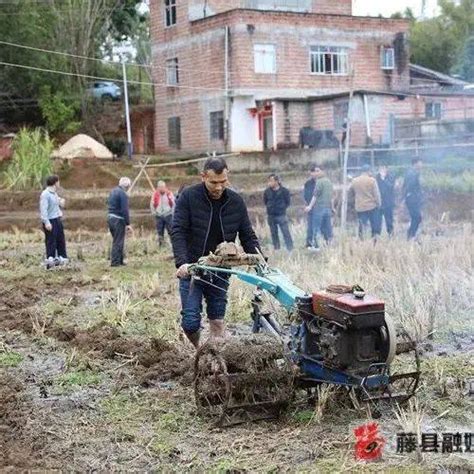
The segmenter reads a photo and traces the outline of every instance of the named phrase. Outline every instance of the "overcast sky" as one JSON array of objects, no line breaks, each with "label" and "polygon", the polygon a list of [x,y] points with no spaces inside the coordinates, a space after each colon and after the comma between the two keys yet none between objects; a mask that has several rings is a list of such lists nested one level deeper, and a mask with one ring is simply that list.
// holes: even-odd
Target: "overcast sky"
[{"label": "overcast sky", "polygon": [[[377,16],[381,14],[384,16],[388,16],[398,11],[403,11],[408,7],[412,8],[416,16],[421,15],[421,8],[422,0],[353,0],[354,14],[359,15]],[[426,0],[427,2],[426,12],[427,16],[432,16],[436,10],[437,0]]]}]

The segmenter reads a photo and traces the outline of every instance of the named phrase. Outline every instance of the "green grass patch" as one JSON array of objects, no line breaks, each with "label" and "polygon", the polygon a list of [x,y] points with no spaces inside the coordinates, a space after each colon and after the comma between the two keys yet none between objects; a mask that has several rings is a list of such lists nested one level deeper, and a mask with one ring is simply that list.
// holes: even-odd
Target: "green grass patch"
[{"label": "green grass patch", "polygon": [[14,352],[4,352],[0,353],[0,367],[16,367],[23,361],[23,357],[21,354]]},{"label": "green grass patch", "polygon": [[97,373],[90,370],[81,370],[77,371],[73,371],[62,374],[56,378],[56,384],[63,388],[71,388],[80,387],[95,386],[99,384],[102,380],[101,375]]}]

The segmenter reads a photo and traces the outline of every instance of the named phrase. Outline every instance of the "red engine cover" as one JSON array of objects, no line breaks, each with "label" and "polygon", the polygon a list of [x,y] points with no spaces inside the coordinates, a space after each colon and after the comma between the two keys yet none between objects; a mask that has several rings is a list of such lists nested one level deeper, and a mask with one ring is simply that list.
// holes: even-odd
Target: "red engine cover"
[{"label": "red engine cover", "polygon": [[383,301],[371,295],[365,295],[363,299],[356,298],[352,293],[339,294],[326,291],[321,291],[313,293],[313,310],[315,314],[324,315],[328,315],[328,310],[335,309],[353,315],[375,313],[379,313],[384,312],[385,306]]}]

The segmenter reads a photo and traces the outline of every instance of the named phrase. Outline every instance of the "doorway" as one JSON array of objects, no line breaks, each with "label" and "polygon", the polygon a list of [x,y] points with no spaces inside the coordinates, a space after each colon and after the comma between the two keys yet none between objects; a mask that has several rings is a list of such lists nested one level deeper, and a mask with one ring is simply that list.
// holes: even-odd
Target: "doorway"
[{"label": "doorway", "polygon": [[273,126],[273,119],[270,115],[270,117],[265,117],[263,120],[263,146],[264,150],[269,150],[273,149],[274,145]]}]

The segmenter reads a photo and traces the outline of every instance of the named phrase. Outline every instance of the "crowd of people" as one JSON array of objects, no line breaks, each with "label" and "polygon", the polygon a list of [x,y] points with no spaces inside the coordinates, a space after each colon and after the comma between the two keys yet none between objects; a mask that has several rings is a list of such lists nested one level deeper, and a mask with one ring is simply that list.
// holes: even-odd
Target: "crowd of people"
[{"label": "crowd of people", "polygon": [[[349,190],[349,199],[353,201],[358,220],[358,236],[363,239],[369,228],[372,239],[376,239],[382,233],[384,222],[387,235],[394,235],[394,213],[396,205],[396,178],[385,165],[380,166],[375,175],[369,165],[364,165],[359,176],[353,178]],[[309,179],[304,183],[303,194],[305,206],[307,232],[305,247],[311,251],[320,251],[322,240],[327,244],[333,239],[333,217],[335,213],[334,200],[334,185],[320,166],[312,165],[309,170]],[[57,195],[59,177],[54,175],[47,178],[46,187],[40,198],[40,211],[46,246],[46,268],[67,264],[68,260],[63,226],[61,218],[65,200]],[[263,203],[266,207],[267,219],[273,247],[276,251],[281,248],[280,233],[288,251],[294,250],[294,242],[287,213],[291,205],[291,192],[283,185],[279,176],[273,173],[268,176],[267,187],[263,194]],[[108,199],[108,225],[113,241],[111,255],[111,266],[124,266],[124,246],[126,235],[131,232],[128,190],[132,181],[124,176],[111,192]],[[165,243],[165,231],[171,239],[173,218],[178,198],[184,189],[182,185],[176,197],[164,181],[159,180],[150,200],[150,213],[154,217],[159,247]],[[423,162],[419,159],[414,159],[412,165],[406,173],[402,188],[402,198],[410,216],[410,223],[407,233],[407,238],[412,239],[416,236],[421,222],[422,192],[420,181],[420,173]]]},{"label": "crowd of people", "polygon": [[[260,243],[250,221],[246,204],[241,196],[230,188],[227,164],[222,158],[214,157],[207,160],[201,173],[201,183],[181,188],[176,198],[163,181],[159,181],[150,201],[150,211],[156,222],[159,246],[163,245],[166,230],[170,236],[179,280],[179,291],[182,309],[182,329],[192,344],[199,346],[201,326],[202,304],[205,299],[211,336],[220,337],[225,334],[224,319],[227,301],[228,278],[218,275],[208,274],[191,284],[189,266],[216,249],[222,242],[233,242],[238,238],[245,252],[253,254],[262,252]],[[365,166],[360,176],[352,180],[349,192],[354,198],[359,224],[359,236],[363,238],[366,227],[370,226],[372,238],[376,238],[381,232],[383,219],[388,233],[392,234],[394,229],[393,218],[395,203],[395,179],[386,167],[382,166],[374,177],[369,167]],[[303,196],[306,203],[307,227],[306,246],[311,250],[320,250],[321,238],[328,243],[333,237],[332,218],[334,211],[334,185],[320,166],[311,166],[310,176],[303,189]],[[66,202],[58,194],[59,176],[49,176],[46,181],[47,185],[40,198],[40,212],[46,247],[46,268],[67,264],[68,260],[61,212]],[[129,198],[130,179],[124,176],[110,193],[108,200],[108,226],[112,236],[111,267],[124,266],[124,246],[126,235],[133,231],[130,221]],[[290,191],[282,185],[281,179],[275,173],[268,176],[268,186],[263,194],[273,246],[279,250],[281,232],[287,251],[293,251],[294,245],[287,214],[291,201]],[[403,186],[403,197],[411,218],[408,234],[409,240],[415,236],[421,221],[422,192],[420,182],[421,160],[414,160],[413,165],[406,174]]]},{"label": "crowd of people", "polygon": [[[358,235],[362,240],[370,226],[371,237],[375,240],[382,232],[384,221],[388,235],[394,235],[394,213],[396,205],[396,178],[385,165],[380,166],[375,176],[369,165],[364,165],[359,176],[352,180],[349,190],[349,199],[353,201],[358,220]],[[306,247],[312,251],[320,251],[322,238],[327,244],[333,239],[333,229],[332,218],[335,213],[334,202],[334,186],[322,168],[318,166],[312,166],[309,171],[310,177],[304,184],[303,195],[306,204],[305,211],[307,218]],[[290,191],[283,186],[279,177],[273,173],[268,180],[268,187],[264,194],[264,200],[274,249],[280,249],[279,231],[281,231],[288,251],[293,250],[293,241],[289,227],[287,213],[291,203]],[[407,234],[409,240],[415,237],[421,222],[422,192],[420,181],[420,174],[422,163],[421,159],[414,159],[411,167],[406,173],[402,188],[402,198],[405,203],[410,216],[410,224]]]}]

